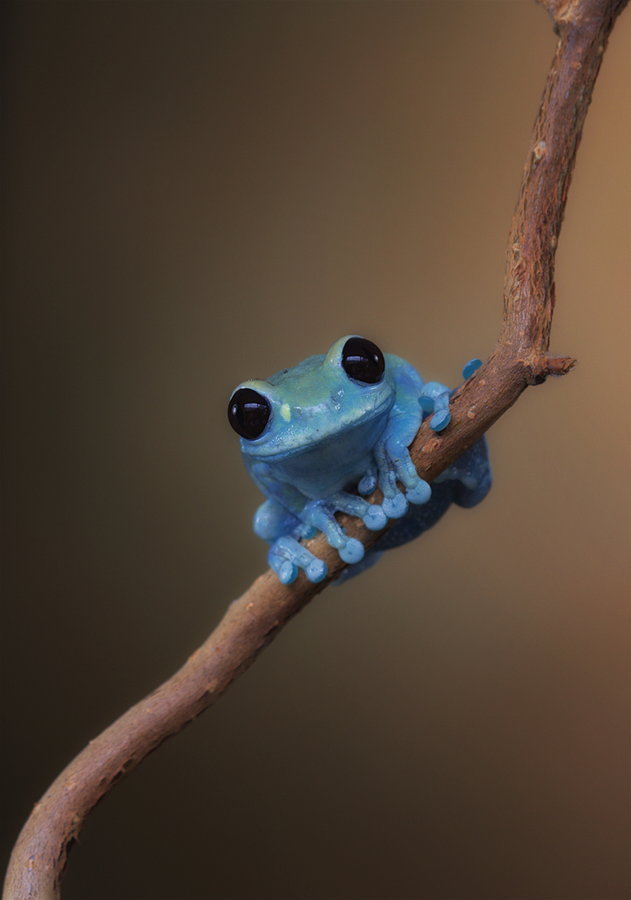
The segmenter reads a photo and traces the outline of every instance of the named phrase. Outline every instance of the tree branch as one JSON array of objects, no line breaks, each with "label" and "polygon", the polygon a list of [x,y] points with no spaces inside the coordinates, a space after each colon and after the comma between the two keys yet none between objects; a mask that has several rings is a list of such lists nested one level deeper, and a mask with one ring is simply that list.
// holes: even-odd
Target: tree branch
[{"label": "tree branch", "polygon": [[[508,244],[502,331],[490,359],[454,395],[451,405],[452,421],[444,433],[436,434],[424,423],[414,441],[410,452],[423,477],[431,481],[473,443],[514,403],[528,385],[541,383],[549,375],[564,375],[575,363],[569,358],[547,355],[554,304],[554,261],[571,175],[586,113],[610,30],[627,0],[540,0],[553,19],[559,39],[533,130]],[[274,635],[345,567],[320,534],[308,546],[329,565],[328,579],[314,586],[302,574],[292,586],[281,585],[273,573],[266,571],[228,610],[217,628],[175,675],[124,714],[91,743],[66,768],[37,803],[14,848],[6,878],[3,900],[52,900],[59,897],[59,883],[69,848],[90,811],[122,775],[137,766],[149,753],[211,705],[241,672],[248,668]],[[349,532],[369,546],[379,537],[348,517],[342,517]]]}]

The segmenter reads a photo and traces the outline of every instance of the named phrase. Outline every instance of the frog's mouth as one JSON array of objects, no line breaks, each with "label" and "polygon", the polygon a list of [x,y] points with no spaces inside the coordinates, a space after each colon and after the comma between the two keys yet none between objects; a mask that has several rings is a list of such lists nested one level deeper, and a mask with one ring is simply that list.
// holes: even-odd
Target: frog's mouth
[{"label": "frog's mouth", "polygon": [[[318,428],[316,417],[310,416],[301,421],[297,416],[293,429],[289,423],[281,441],[272,434],[266,443],[263,438],[258,448],[253,441],[248,444],[247,456],[269,462],[277,462],[291,457],[306,456],[321,457],[322,461],[313,460],[313,464],[323,466],[342,462],[344,457],[360,455],[371,448],[382,435],[387,423],[387,415],[393,404],[393,398],[389,397],[368,412],[364,411],[352,418],[347,419],[341,414],[334,421],[334,428]],[[328,412],[333,418],[336,413]]]}]

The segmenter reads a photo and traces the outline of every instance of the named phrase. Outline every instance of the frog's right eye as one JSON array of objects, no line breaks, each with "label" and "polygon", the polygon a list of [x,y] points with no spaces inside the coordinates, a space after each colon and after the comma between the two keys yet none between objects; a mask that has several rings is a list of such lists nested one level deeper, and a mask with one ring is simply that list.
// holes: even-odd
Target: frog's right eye
[{"label": "frog's right eye", "polygon": [[359,336],[349,337],[344,345],[341,356],[341,365],[349,378],[363,384],[376,384],[382,381],[385,369],[385,361],[382,351],[372,342]]},{"label": "frog's right eye", "polygon": [[271,415],[271,402],[264,396],[251,388],[240,388],[231,397],[228,408],[228,418],[231,426],[240,436],[248,440],[254,440],[262,435]]}]

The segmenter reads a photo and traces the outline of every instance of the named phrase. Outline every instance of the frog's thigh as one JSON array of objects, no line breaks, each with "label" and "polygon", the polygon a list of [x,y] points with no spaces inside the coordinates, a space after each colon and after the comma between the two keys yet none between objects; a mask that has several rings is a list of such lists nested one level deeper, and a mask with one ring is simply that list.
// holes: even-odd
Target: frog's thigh
[{"label": "frog's thigh", "polygon": [[278,502],[272,499],[268,499],[256,511],[253,524],[254,532],[260,537],[271,542],[282,536],[291,533],[300,524],[297,518]]}]

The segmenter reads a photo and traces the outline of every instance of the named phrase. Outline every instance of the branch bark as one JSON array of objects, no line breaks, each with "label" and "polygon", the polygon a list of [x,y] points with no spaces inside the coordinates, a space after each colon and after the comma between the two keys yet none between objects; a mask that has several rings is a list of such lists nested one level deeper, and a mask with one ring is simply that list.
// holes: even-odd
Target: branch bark
[{"label": "branch bark", "polygon": [[[559,38],[534,127],[508,243],[502,331],[490,359],[456,392],[451,403],[452,423],[444,433],[434,434],[425,423],[414,440],[410,453],[424,478],[431,481],[477,439],[515,402],[526,386],[542,382],[547,376],[565,374],[575,362],[570,358],[548,356],[549,338],[555,301],[554,282],[555,253],[578,144],[608,37],[627,0],[541,0],[552,18]],[[334,550],[328,547],[321,536],[308,543],[313,551],[328,562],[329,577],[315,586],[302,576],[291,586],[282,586],[270,570],[260,576],[241,597],[230,605],[220,624],[176,674],[124,714],[91,743],[62,772],[34,808],[15,845],[5,881],[4,900],[54,900],[59,897],[59,885],[70,847],[90,811],[122,776],[214,702],[240,673],[248,668],[277,632],[345,567]],[[369,545],[379,537],[345,516],[347,530]]]}]

